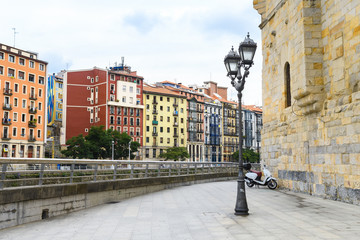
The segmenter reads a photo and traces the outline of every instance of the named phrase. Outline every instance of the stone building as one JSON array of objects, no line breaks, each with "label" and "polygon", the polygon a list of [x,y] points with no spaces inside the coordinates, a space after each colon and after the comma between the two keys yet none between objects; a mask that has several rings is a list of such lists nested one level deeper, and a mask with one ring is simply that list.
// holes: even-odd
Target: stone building
[{"label": "stone building", "polygon": [[261,16],[263,64],[263,105],[262,159],[270,168],[282,187],[315,195],[356,204],[360,204],[360,18],[360,1],[354,0],[291,0],[253,0],[254,6]]}]

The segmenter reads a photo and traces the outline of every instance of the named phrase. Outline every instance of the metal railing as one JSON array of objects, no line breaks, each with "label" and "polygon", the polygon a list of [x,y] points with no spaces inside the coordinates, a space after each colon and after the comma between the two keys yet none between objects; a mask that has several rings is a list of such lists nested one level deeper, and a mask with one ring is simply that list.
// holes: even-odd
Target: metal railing
[{"label": "metal railing", "polygon": [[187,162],[153,161],[106,160],[87,160],[31,158],[7,158],[1,157],[0,160],[0,189],[44,185],[53,185],[79,183],[103,181],[112,181],[126,179],[131,179],[152,178],[170,176],[179,176],[221,173],[236,174],[238,170],[238,163]]}]

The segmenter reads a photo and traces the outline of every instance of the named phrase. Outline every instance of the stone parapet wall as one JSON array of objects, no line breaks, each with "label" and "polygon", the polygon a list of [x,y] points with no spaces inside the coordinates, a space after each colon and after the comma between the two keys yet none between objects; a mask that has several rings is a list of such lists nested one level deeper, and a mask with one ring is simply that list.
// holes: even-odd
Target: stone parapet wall
[{"label": "stone parapet wall", "polygon": [[[262,16],[262,22],[260,26],[262,30],[263,66],[263,116],[262,145],[262,159],[279,181],[280,186],[293,190],[360,205],[360,17],[360,2],[355,0],[308,0],[280,1],[262,0],[254,0],[254,7]],[[284,67],[286,63],[290,63],[291,91],[291,106],[286,107],[285,102],[286,93],[284,75]]]}]

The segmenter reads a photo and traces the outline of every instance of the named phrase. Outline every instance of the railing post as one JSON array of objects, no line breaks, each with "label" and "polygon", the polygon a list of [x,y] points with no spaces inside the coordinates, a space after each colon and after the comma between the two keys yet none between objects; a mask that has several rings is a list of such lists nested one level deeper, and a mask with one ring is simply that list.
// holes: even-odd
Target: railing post
[{"label": "railing post", "polygon": [[73,179],[74,173],[75,164],[73,163],[72,162],[71,167],[70,171],[71,169],[70,174],[70,183],[73,183]]},{"label": "railing post", "polygon": [[43,162],[41,165],[39,177],[39,185],[42,185],[43,183],[43,175],[45,167],[45,165]]},{"label": "railing post", "polygon": [[95,167],[94,176],[94,180],[92,180],[96,182],[97,176],[98,164],[96,164]]},{"label": "railing post", "polygon": [[211,169],[211,164],[208,164],[208,173],[210,173]]},{"label": "railing post", "polygon": [[134,170],[134,164],[131,164],[131,169],[130,178],[132,179],[133,178]]},{"label": "railing post", "polygon": [[161,164],[158,164],[158,177],[160,177]]},{"label": "railing post", "polygon": [[7,165],[9,165],[5,163],[3,164],[2,165],[2,171],[1,176],[0,189],[3,189],[4,187],[4,182],[6,175]]},{"label": "railing post", "polygon": [[172,164],[169,164],[169,168],[168,175],[171,176]]},{"label": "railing post", "polygon": [[183,164],[179,163],[178,172],[178,176],[180,176],[181,169],[182,165]]},{"label": "railing post", "polygon": [[187,167],[187,175],[189,175],[190,162],[189,164],[188,162]]},{"label": "railing post", "polygon": [[113,179],[115,182],[116,178],[117,170],[117,165],[119,164],[115,163],[113,175]]},{"label": "railing post", "polygon": [[149,165],[147,162],[145,172],[145,178],[149,177],[148,176],[148,169]]}]

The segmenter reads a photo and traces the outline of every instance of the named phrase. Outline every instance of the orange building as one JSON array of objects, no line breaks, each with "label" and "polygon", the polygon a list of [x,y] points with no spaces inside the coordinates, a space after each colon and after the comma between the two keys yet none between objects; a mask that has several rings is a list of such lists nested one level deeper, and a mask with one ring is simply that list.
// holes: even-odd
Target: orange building
[{"label": "orange building", "polygon": [[45,115],[46,111],[45,96],[45,83],[47,62],[39,60],[37,53],[26,51],[2,44],[0,44],[0,108],[1,124],[0,133],[1,137],[0,141],[1,153],[1,157],[43,157],[43,152],[46,120]]}]

